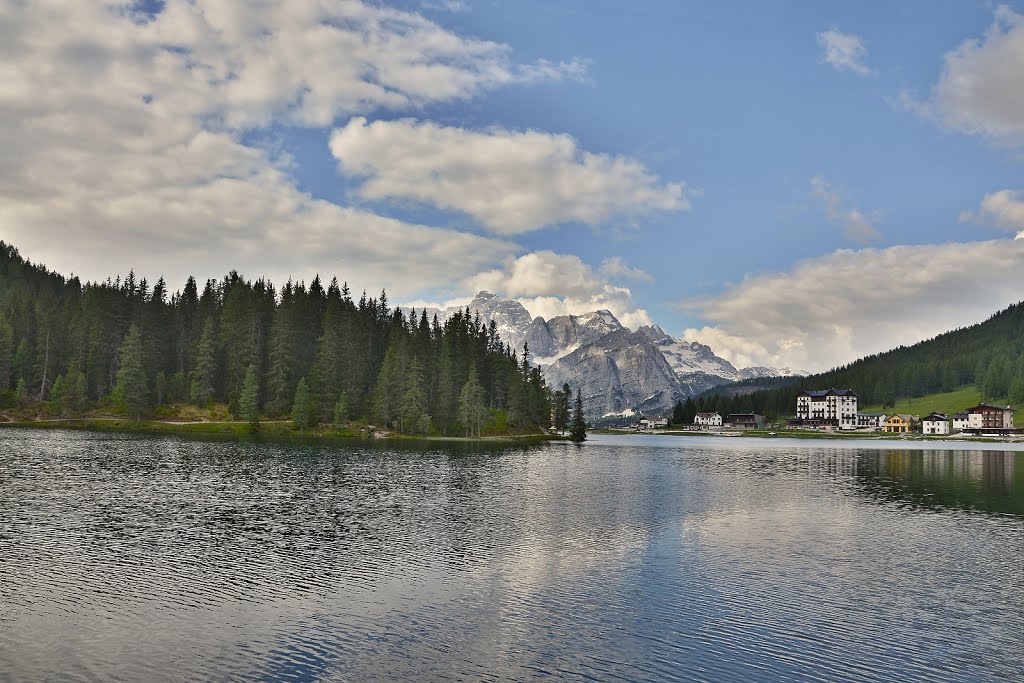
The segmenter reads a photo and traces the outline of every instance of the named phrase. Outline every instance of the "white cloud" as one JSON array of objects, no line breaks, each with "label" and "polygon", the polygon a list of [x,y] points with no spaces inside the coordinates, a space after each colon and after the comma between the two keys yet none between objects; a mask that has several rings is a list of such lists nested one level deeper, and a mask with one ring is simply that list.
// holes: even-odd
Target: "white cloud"
[{"label": "white cloud", "polygon": [[840,224],[844,227],[844,233],[848,239],[863,244],[879,241],[883,238],[881,234],[873,225],[873,221],[856,208],[850,209],[843,208],[841,196],[832,189],[823,176],[814,176],[810,181],[813,196],[822,203],[829,221]]},{"label": "white cloud", "polygon": [[515,244],[456,231],[408,224],[316,199],[296,188],[285,160],[243,143],[245,131],[274,123],[324,127],[343,116],[380,109],[413,108],[434,102],[468,98],[501,84],[578,76],[580,63],[516,65],[505,45],[458,36],[418,15],[352,0],[301,0],[253,3],[242,0],[171,0],[153,17],[110,3],[40,0],[0,6],[0,221],[0,234],[30,257],[57,269],[95,278],[132,267],[152,277],[162,273],[173,283],[187,272],[215,277],[232,265],[255,275],[310,277],[314,269],[348,278],[356,286],[385,284],[404,291],[449,283],[517,253]]},{"label": "white cloud", "polygon": [[1001,5],[995,12],[993,24],[981,38],[968,39],[945,56],[943,74],[933,88],[931,102],[911,106],[916,111],[929,113],[951,128],[968,133],[985,135],[1009,144],[1024,144],[1024,17]]},{"label": "white cloud", "polygon": [[913,343],[961,326],[976,323],[1024,297],[1024,240],[997,240],[981,242],[892,247],[884,249],[843,250],[800,262],[789,272],[752,276],[715,297],[684,303],[684,307],[697,313],[710,324],[700,329],[687,329],[682,336],[707,344],[738,366],[753,365],[787,366],[819,371],[903,344]]},{"label": "white cloud", "polygon": [[574,255],[559,254],[549,251],[540,251],[527,254],[507,261],[504,268],[481,272],[467,281],[465,285],[474,291],[485,290],[519,300],[534,315],[549,319],[558,315],[581,314],[603,309],[611,311],[625,326],[632,328],[652,323],[646,311],[636,307],[629,288],[613,285],[595,273],[593,268]]},{"label": "white cloud", "polygon": [[850,71],[859,75],[869,75],[872,71],[865,63],[868,52],[861,38],[853,34],[844,34],[834,27],[826,31],[816,34],[818,42],[823,51],[822,60],[840,71]]},{"label": "white cloud", "polygon": [[601,264],[600,268],[600,272],[611,279],[625,279],[645,282],[649,284],[655,284],[655,280],[652,276],[641,269],[629,266],[625,262],[621,257],[613,257],[604,260]]},{"label": "white cloud", "polygon": [[536,131],[515,132],[497,128],[481,132],[409,120],[369,122],[357,117],[331,135],[331,149],[344,173],[365,179],[357,191],[363,198],[412,200],[468,214],[497,234],[516,234],[572,220],[594,225],[617,219],[630,219],[653,212],[689,208],[682,183],[664,183],[636,160],[582,151],[572,137]]},{"label": "white cloud", "polygon": [[1011,190],[1001,190],[987,195],[983,198],[977,212],[964,211],[959,217],[962,222],[971,221],[981,224],[991,224],[998,228],[1010,231],[1017,232],[1016,239],[1024,239],[1024,192]]}]

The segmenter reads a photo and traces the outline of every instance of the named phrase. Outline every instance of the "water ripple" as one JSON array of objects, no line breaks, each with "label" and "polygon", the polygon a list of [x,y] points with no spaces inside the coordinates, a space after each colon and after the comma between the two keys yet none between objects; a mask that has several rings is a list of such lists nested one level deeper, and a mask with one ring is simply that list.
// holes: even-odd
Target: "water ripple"
[{"label": "water ripple", "polygon": [[997,451],[889,450],[731,440],[598,438],[581,449],[567,444],[506,448],[236,442],[9,429],[0,432],[0,680],[451,680],[702,680],[967,681],[1024,680],[1024,455]]}]

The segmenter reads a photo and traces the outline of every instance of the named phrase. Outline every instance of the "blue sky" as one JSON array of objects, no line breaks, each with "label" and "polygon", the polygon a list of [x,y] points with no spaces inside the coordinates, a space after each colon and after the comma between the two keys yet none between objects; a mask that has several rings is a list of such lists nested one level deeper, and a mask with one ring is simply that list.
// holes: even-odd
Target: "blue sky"
[{"label": "blue sky", "polygon": [[94,279],[129,269],[179,285],[187,273],[214,278],[230,268],[279,281],[335,273],[358,288],[388,287],[394,301],[423,304],[465,300],[480,286],[523,300],[533,313],[547,316],[607,306],[632,327],[653,320],[675,335],[706,343],[739,365],[772,364],[815,370],[976,321],[1024,297],[1024,184],[1021,180],[1024,95],[1024,2],[679,2],[412,0],[383,4],[304,0],[252,10],[245,2],[170,2],[133,7],[81,7],[56,30],[62,3],[8,4],[0,1],[4,117],[0,138],[13,153],[0,166],[0,236],[56,269]]}]

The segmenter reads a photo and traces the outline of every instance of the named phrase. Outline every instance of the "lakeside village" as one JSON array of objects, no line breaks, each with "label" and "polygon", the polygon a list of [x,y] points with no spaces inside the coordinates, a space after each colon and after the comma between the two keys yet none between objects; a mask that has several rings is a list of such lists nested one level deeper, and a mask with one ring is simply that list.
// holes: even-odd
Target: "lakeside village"
[{"label": "lakeside village", "polygon": [[[795,417],[788,419],[784,428],[795,430],[858,432],[880,432],[892,434],[921,434],[925,436],[943,436],[957,434],[968,436],[1001,436],[1024,435],[1024,428],[1014,428],[1013,407],[983,403],[950,416],[936,411],[924,417],[907,414],[861,413],[858,409],[858,396],[853,390],[832,388],[823,390],[806,390],[797,395]],[[724,414],[703,412],[696,414],[693,423],[683,427],[691,431],[720,432],[728,430],[768,429],[764,416],[754,413]],[[641,431],[670,428],[669,419],[664,417],[642,417],[631,429]]]}]

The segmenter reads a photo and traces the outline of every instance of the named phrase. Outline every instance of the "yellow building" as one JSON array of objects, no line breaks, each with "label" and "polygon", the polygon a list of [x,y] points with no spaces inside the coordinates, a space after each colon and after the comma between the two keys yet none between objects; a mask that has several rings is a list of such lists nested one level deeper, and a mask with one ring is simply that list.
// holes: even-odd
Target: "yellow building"
[{"label": "yellow building", "polygon": [[914,419],[912,415],[896,414],[887,418],[883,424],[882,431],[888,433],[909,433],[913,427]]}]

